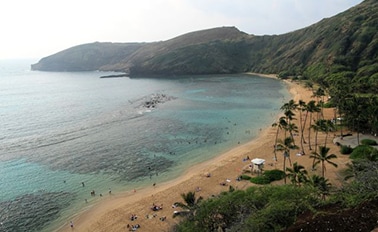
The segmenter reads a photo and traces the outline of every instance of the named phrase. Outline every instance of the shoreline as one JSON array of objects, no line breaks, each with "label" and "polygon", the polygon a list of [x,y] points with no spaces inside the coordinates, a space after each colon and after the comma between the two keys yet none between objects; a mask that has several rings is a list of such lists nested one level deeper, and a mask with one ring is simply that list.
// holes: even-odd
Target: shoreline
[{"label": "shoreline", "polygon": [[[200,188],[201,190],[195,193],[197,197],[201,196],[206,199],[223,191],[228,191],[229,185],[231,185],[236,189],[245,189],[253,184],[246,181],[238,181],[234,180],[243,172],[244,167],[248,166],[250,162],[243,162],[244,157],[257,158],[262,158],[266,160],[266,165],[265,169],[272,169],[276,168],[281,169],[282,161],[281,156],[274,164],[272,147],[274,143],[276,128],[268,127],[262,129],[256,137],[247,143],[239,145],[213,158],[190,167],[180,176],[172,180],[152,186],[139,189],[134,192],[116,193],[111,195],[102,201],[90,206],[83,211],[75,215],[71,219],[74,223],[74,230],[80,231],[125,231],[126,225],[141,224],[141,231],[166,231],[181,219],[172,217],[174,209],[170,206],[175,202],[182,201],[180,194]],[[296,101],[300,99],[307,101],[311,98],[312,92],[297,84],[288,81],[284,81],[292,98]],[[305,162],[309,165],[303,165],[307,168],[313,162],[306,157],[299,157],[292,154],[292,162]],[[162,205],[164,209],[154,213],[150,208],[153,204]],[[68,222],[56,231],[72,231]],[[332,172],[333,176],[332,180],[337,179],[337,172],[330,167],[326,172]],[[270,78],[276,78],[276,75],[266,75],[262,74],[248,73],[249,74]],[[135,213],[138,217],[137,221],[132,221],[128,218]],[[218,183],[224,182],[226,179],[230,181],[227,186],[223,186]],[[211,177],[206,177],[206,173],[211,173]],[[164,216],[167,220],[158,220]]]},{"label": "shoreline", "polygon": [[[101,228],[92,226],[103,220],[104,215],[112,211],[118,210],[123,207],[132,208],[134,203],[138,203],[138,201],[149,199],[157,199],[157,194],[162,195],[166,191],[172,191],[176,188],[182,189],[185,188],[186,182],[194,178],[198,179],[201,178],[213,181],[215,176],[214,171],[227,165],[227,163],[239,161],[240,154],[250,149],[256,145],[261,143],[269,133],[270,127],[262,130],[258,136],[252,140],[244,144],[239,145],[211,159],[189,167],[183,174],[172,180],[157,184],[156,186],[146,187],[132,191],[114,194],[108,198],[101,201],[90,206],[82,212],[78,212],[71,220],[75,222],[75,230],[82,231],[101,231]],[[65,225],[61,226],[57,231],[72,231],[69,227],[69,221]],[[242,173],[242,169],[235,170],[233,171],[236,175],[232,177],[232,183],[238,175]],[[169,205],[169,209],[173,203],[177,201],[181,201],[180,194],[188,191],[183,191],[181,192],[177,192],[178,198]],[[128,216],[135,213],[131,211],[126,215],[125,222],[128,222]],[[174,210],[172,209],[170,213],[167,213],[163,216],[171,217]],[[252,184],[245,182],[239,182],[243,185],[252,186]],[[211,173],[213,177],[207,178],[206,176],[207,173]],[[218,193],[208,193],[208,198]],[[225,192],[229,189],[219,185]],[[146,209],[155,202],[150,201],[151,204],[146,205]],[[219,182],[227,179],[218,177]],[[145,215],[136,214],[141,218]],[[135,223],[143,224],[140,220]],[[243,156],[248,156],[249,152],[248,152]],[[201,193],[203,193],[203,187],[201,187]],[[150,231],[144,228],[143,231]],[[240,187],[235,189],[245,189]],[[188,190],[189,191],[193,191],[196,189]],[[204,193],[200,195],[204,197]],[[124,223],[126,225],[132,223]],[[151,231],[155,231],[152,227]],[[98,228],[93,230],[94,227]]]}]

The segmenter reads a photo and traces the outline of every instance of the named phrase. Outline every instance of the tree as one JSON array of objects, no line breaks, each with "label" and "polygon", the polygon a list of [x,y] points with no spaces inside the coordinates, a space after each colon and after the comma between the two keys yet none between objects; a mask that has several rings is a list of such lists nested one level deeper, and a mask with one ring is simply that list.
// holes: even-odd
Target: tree
[{"label": "tree", "polygon": [[[279,141],[279,143],[277,145],[277,150],[283,152],[284,159],[283,166],[283,170],[286,174],[286,159],[288,159],[290,163],[290,167],[291,165],[290,152],[290,150],[297,149],[299,148],[293,143],[293,139],[291,137],[287,137],[283,140],[285,141]],[[285,174],[284,182],[286,185],[286,176]]]},{"label": "tree", "polygon": [[296,162],[295,161],[292,168],[286,168],[286,170],[288,173],[287,175],[290,180],[294,185],[299,186],[303,183],[307,181],[307,172],[304,167],[305,166],[300,165]]},{"label": "tree", "polygon": [[296,110],[297,106],[298,106],[293,99],[289,101],[290,102],[284,103],[284,105],[279,108],[285,112],[288,111],[292,111]]},{"label": "tree", "polygon": [[324,146],[326,146],[329,131],[331,131],[335,129],[334,125],[331,120],[319,119],[311,126],[312,128],[315,132],[315,152],[317,152],[316,148],[318,145],[318,132],[320,131],[326,133],[325,141],[324,142]]},{"label": "tree", "polygon": [[[337,75],[333,74],[327,79],[330,84],[329,92],[331,97],[331,102],[335,105],[340,119],[342,119],[346,109],[346,99],[348,99],[351,95],[351,82],[350,78],[345,75]],[[342,120],[340,120],[340,135],[343,136],[342,126]],[[337,117],[335,114],[335,122],[337,122]]]},{"label": "tree", "polygon": [[371,161],[367,159],[359,159],[357,160],[352,160],[352,162],[347,164],[348,168],[346,172],[345,180],[352,179],[349,184],[344,186],[343,191],[351,192],[354,195],[358,194],[360,199],[364,199],[364,197],[369,196],[376,196],[378,191],[378,161]]},{"label": "tree", "polygon": [[335,130],[335,126],[333,122],[330,120],[325,120],[325,121],[322,128],[321,129],[322,131],[326,133],[325,142],[324,141],[324,145],[325,147],[327,142],[328,136],[330,131],[334,131]]},{"label": "tree", "polygon": [[293,123],[289,123],[286,128],[287,131],[288,129],[291,139],[292,137],[293,143],[295,146],[295,141],[293,136],[293,132],[297,132],[296,133],[298,132],[298,127]]},{"label": "tree", "polygon": [[183,193],[181,195],[185,203],[177,202],[173,204],[183,209],[184,210],[174,213],[173,217],[180,216],[185,216],[189,218],[189,219],[193,217],[197,208],[198,208],[198,204],[202,201],[203,198],[202,197],[196,198],[195,193],[190,191],[191,192],[185,193],[187,194]]},{"label": "tree", "polygon": [[275,142],[274,147],[274,157],[276,162],[277,160],[277,158],[276,151],[278,139],[279,131],[285,128],[286,128],[287,124],[284,116],[280,117],[277,123],[273,123],[272,126],[273,127],[277,127]]},{"label": "tree", "polygon": [[324,121],[323,119],[319,119],[315,121],[315,123],[310,126],[315,132],[315,152],[314,150],[315,154],[317,152],[317,148],[318,144],[317,145],[318,132],[322,130],[321,129],[323,126]]},{"label": "tree", "polygon": [[[309,121],[310,121],[308,137],[309,150],[312,150],[311,143],[311,132],[312,118],[312,114],[319,111],[320,110],[318,106],[317,106],[315,101],[314,100],[310,101],[307,105],[306,110],[307,114],[311,115],[310,116]],[[306,116],[307,118],[307,115]]]},{"label": "tree", "polygon": [[325,200],[326,196],[330,194],[330,189],[332,185],[328,182],[329,180],[317,175],[312,175],[308,180],[306,183],[311,186],[315,188],[319,193],[320,194],[322,199]]},{"label": "tree", "polygon": [[327,155],[330,149],[330,148],[323,146],[319,146],[319,153],[313,152],[310,156],[310,158],[314,158],[315,160],[314,167],[320,163],[321,165],[322,173],[322,177],[325,177],[325,172],[326,168],[325,165],[326,163],[330,164],[335,167],[339,166],[335,163],[330,160],[334,159],[338,157],[334,154]]},{"label": "tree", "polygon": [[367,112],[366,112],[368,116],[368,122],[370,122],[370,126],[371,134],[377,134],[378,132],[378,116],[377,118],[378,112],[378,94],[374,94],[376,95],[371,95],[368,100],[368,105]]},{"label": "tree", "polygon": [[304,153],[304,146],[303,144],[305,143],[304,134],[304,129],[306,121],[305,121],[303,125],[302,118],[302,112],[305,111],[306,107],[306,102],[302,101],[304,100],[299,100],[297,109],[299,110],[300,118],[300,128],[299,128],[301,133],[300,134],[301,137],[300,142],[302,152]]},{"label": "tree", "polygon": [[[325,92],[323,88],[319,87],[316,91],[313,92],[313,96],[316,97],[318,105],[320,106],[320,109],[318,113],[320,112],[323,119],[323,107]],[[319,117],[318,118],[319,120]]]},{"label": "tree", "polygon": [[348,110],[344,118],[349,128],[355,130],[357,133],[357,143],[359,146],[360,142],[359,137],[361,130],[361,125],[363,125],[363,118],[365,115],[365,108],[364,103],[365,105],[364,99],[355,95],[345,100],[347,101],[346,102],[346,107]]}]

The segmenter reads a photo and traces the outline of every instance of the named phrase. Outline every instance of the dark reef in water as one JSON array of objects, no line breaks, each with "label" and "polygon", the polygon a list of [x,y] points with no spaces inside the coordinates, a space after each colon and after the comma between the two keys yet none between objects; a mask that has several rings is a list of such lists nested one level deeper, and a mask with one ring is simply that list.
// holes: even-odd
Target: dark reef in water
[{"label": "dark reef in water", "polygon": [[153,94],[146,100],[142,103],[142,106],[145,108],[150,108],[148,109],[155,108],[156,108],[158,104],[161,104],[166,102],[169,101],[176,99],[175,97],[166,95],[167,94],[163,94],[157,93],[159,94]]},{"label": "dark reef in water", "polygon": [[39,231],[46,227],[48,223],[59,217],[61,210],[69,206],[71,201],[74,199],[74,195],[66,192],[46,192],[40,191],[35,193],[20,196],[12,200],[0,202],[0,222],[1,224],[0,231],[10,231],[15,232],[22,231]]}]

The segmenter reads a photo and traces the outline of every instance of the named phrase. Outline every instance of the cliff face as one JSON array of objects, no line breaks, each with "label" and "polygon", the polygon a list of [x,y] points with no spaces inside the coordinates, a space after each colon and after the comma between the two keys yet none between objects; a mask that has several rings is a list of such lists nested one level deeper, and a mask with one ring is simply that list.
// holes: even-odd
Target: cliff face
[{"label": "cliff face", "polygon": [[368,82],[368,86],[361,86],[361,89],[371,86],[378,86],[378,60],[377,56],[378,46],[378,2],[374,0],[365,0],[361,4],[333,17],[325,19],[306,28],[282,35],[264,36],[255,36],[246,34],[233,27],[224,27],[194,32],[182,35],[167,41],[152,43],[95,43],[76,46],[42,59],[36,64],[32,65],[33,70],[57,71],[107,70],[128,72],[131,76],[146,75],[216,74],[237,73],[249,71],[264,73],[280,73],[286,75],[298,75],[313,79],[319,83],[326,82],[326,76],[343,73],[345,75],[357,78],[361,82]]}]

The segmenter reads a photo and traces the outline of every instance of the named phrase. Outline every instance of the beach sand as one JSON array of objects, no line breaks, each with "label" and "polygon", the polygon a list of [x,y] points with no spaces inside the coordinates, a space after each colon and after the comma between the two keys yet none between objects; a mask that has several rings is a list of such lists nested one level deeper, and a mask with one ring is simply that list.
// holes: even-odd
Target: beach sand
[{"label": "beach sand", "polygon": [[[113,193],[108,196],[104,196],[102,201],[90,207],[77,215],[73,215],[71,219],[75,227],[71,229],[69,221],[58,231],[82,231],[86,232],[105,231],[128,231],[127,226],[139,224],[141,228],[137,231],[167,231],[181,219],[179,217],[173,218],[173,211],[180,209],[171,208],[174,202],[183,202],[180,194],[195,190],[200,187],[195,196],[208,198],[218,194],[223,191],[228,191],[230,184],[236,189],[245,189],[253,184],[248,181],[236,181],[236,179],[251,162],[242,160],[248,156],[250,159],[261,158],[266,160],[264,170],[276,169],[283,169],[283,157],[281,153],[277,153],[278,161],[274,162],[273,148],[276,134],[276,128],[270,127],[261,130],[259,136],[248,143],[240,145],[217,157],[189,168],[183,175],[171,181],[164,183],[157,183],[153,186],[125,193]],[[349,159],[339,153],[339,148],[333,144],[334,132],[328,136],[327,146],[331,148],[329,154],[335,154],[339,157],[333,161],[338,164],[338,168],[327,165],[326,176],[333,185],[341,185],[342,179],[338,172],[344,168]],[[306,102],[314,100],[312,91],[296,83],[287,81],[287,85],[294,101],[302,100]],[[305,167],[310,175],[314,174],[321,175],[319,167],[316,171],[311,170],[313,160],[309,158],[310,152],[307,144],[305,144],[305,156],[297,156],[298,151],[291,152],[291,163],[297,162]],[[331,119],[334,115],[333,109],[325,109],[324,113],[325,119]],[[317,142],[324,145],[325,134],[319,133]],[[162,206],[163,210],[155,211],[150,210],[153,204]],[[296,144],[300,145],[300,137],[295,136]],[[130,218],[133,214],[138,217],[132,222]],[[272,184],[283,184],[282,180]],[[227,182],[226,186],[219,185],[222,182]],[[312,142],[314,150],[314,136],[312,135]],[[206,177],[206,173],[211,173],[211,177]],[[300,118],[297,111],[295,118]],[[273,74],[266,77],[275,77]],[[159,219],[166,217],[164,221]],[[298,126],[300,122],[295,122]],[[284,138],[281,133],[280,138]]]}]

